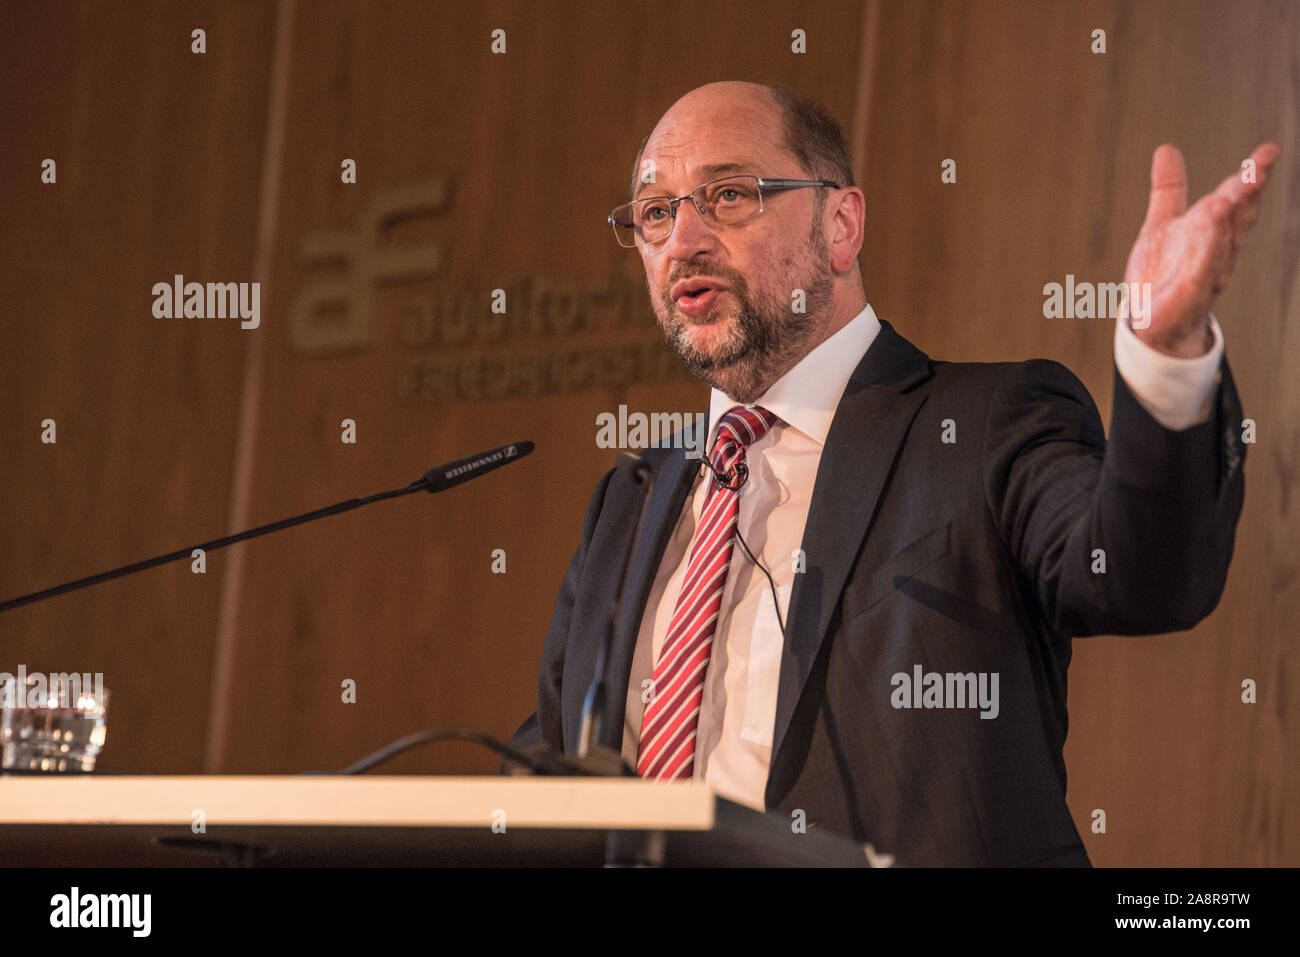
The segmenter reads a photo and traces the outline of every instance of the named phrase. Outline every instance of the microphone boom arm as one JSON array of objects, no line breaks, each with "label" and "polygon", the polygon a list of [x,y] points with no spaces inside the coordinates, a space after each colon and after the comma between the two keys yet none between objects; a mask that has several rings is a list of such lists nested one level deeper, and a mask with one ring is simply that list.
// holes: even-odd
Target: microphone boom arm
[{"label": "microphone boom arm", "polygon": [[49,588],[0,603],[0,613],[38,601],[121,577],[191,556],[196,549],[208,552],[249,539],[384,500],[424,490],[434,493],[464,482],[529,454],[535,447],[531,441],[522,441],[450,463],[431,470],[407,486],[341,502],[293,517],[284,519],[207,542]]}]

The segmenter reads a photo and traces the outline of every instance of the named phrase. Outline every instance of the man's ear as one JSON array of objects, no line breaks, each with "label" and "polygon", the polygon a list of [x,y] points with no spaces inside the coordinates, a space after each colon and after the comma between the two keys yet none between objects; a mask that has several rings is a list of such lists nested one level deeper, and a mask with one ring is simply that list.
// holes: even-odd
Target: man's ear
[{"label": "man's ear", "polygon": [[837,274],[848,272],[856,265],[864,241],[865,229],[865,198],[863,192],[856,187],[847,187],[835,192],[828,201],[828,208],[831,213],[831,232],[829,241],[832,270]]}]

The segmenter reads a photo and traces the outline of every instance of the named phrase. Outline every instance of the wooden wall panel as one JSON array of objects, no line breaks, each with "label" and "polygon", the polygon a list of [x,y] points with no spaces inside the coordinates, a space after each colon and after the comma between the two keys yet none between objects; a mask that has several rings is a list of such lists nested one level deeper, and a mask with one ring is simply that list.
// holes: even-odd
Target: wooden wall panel
[{"label": "wooden wall panel", "polygon": [[[247,552],[230,723],[220,767],[237,772],[340,766],[406,732],[433,725],[468,724],[507,737],[534,706],[537,661],[560,579],[577,542],[588,497],[614,454],[595,445],[596,414],[619,408],[692,412],[707,404],[707,389],[683,376],[657,333],[636,254],[617,246],[604,218],[624,198],[639,139],[672,100],[700,82],[735,76],[792,82],[819,90],[841,116],[852,115],[861,7],[804,12],[796,2],[762,4],[572,5],[562,17],[542,5],[319,5],[295,27],[287,156],[263,408],[258,427],[253,504],[255,520],[302,511],[338,498],[403,484],[438,462],[522,437],[537,440],[538,452],[517,466],[439,497],[406,500],[291,532]],[[390,191],[442,183],[447,199],[435,213],[394,225],[383,249],[433,243],[432,274],[363,283],[373,298],[369,329],[360,341],[333,354],[305,352],[290,333],[295,299],[315,282],[382,268],[385,251],[362,263],[370,242],[361,225]],[[552,354],[568,349],[607,349],[637,342],[668,365],[628,383],[530,394],[524,389],[475,401],[402,388],[412,364]],[[590,296],[610,285],[627,295],[622,321],[566,333],[560,327],[486,339],[491,290],[506,288],[509,315],[528,311],[530,294]],[[421,301],[471,297],[474,310],[469,342],[413,342],[405,328]],[[443,745],[394,762],[393,769],[490,772],[497,758],[465,745]],[[351,262],[320,266],[303,262],[303,239],[341,229]],[[806,29],[818,58],[791,54],[790,32]],[[357,185],[339,182],[345,156],[358,161]],[[365,293],[359,291],[335,321],[354,322]],[[340,442],[342,419],[357,421],[358,443]],[[490,53],[490,32],[506,30],[506,54]],[[357,704],[341,702],[343,680],[357,681]],[[492,573],[492,549],[505,549],[506,574]]]},{"label": "wooden wall panel", "polygon": [[[0,283],[6,293],[0,311],[0,542],[0,595],[9,598],[224,534],[241,366],[248,336],[232,321],[154,318],[152,286],[178,273],[199,281],[248,281],[265,110],[265,66],[270,37],[268,9],[259,3],[196,3],[183,8],[162,1],[128,8],[97,4],[7,4],[0,25],[0,112],[5,130],[0,166],[5,212],[0,224]],[[111,700],[105,768],[196,771],[201,765],[220,574],[194,575],[181,563],[0,615],[0,670],[103,672]],[[190,53],[190,30],[198,25],[209,31],[209,53]],[[57,443],[41,444],[41,421],[55,419]],[[57,183],[41,183],[42,161],[56,160]]]},{"label": "wooden wall panel", "polygon": [[[1261,140],[1274,139],[1284,150],[1259,221],[1217,310],[1246,415],[1256,419],[1260,439],[1246,456],[1246,501],[1227,589],[1217,610],[1192,632],[1149,638],[1098,637],[1076,641],[1070,685],[1069,802],[1094,862],[1101,865],[1297,864],[1297,807],[1295,655],[1289,652],[1300,610],[1295,542],[1300,532],[1294,497],[1300,448],[1300,298],[1296,284],[1300,244],[1300,149],[1295,122],[1300,113],[1300,9],[1289,3],[1018,4],[1013,3],[883,3],[866,188],[869,228],[863,259],[868,297],[877,311],[934,356],[992,361],[1043,356],[1064,362],[1087,384],[1107,422],[1111,403],[1113,320],[1042,318],[1043,284],[1078,279],[1118,281],[1146,210],[1151,152],[1163,141],[1179,146],[1187,160],[1192,201],[1215,187]],[[957,160],[957,184],[941,184],[938,164],[947,157]],[[1258,681],[1259,703],[1241,704],[1241,681]],[[1107,53],[1090,53],[1091,32],[1106,30]],[[1105,835],[1090,832],[1097,807],[1108,815]]]},{"label": "wooden wall panel", "polygon": [[[869,209],[863,273],[874,309],[938,358],[992,360],[1046,356],[1069,364],[1109,418],[1112,326],[1107,320],[1042,320],[1042,286],[1070,274],[1099,281],[1118,278],[1145,209],[1150,151],[1165,140],[1184,149],[1195,195],[1210,189],[1262,138],[1285,150],[1264,211],[1218,311],[1247,413],[1258,421],[1234,566],[1220,609],[1186,635],[1078,641],[1071,685],[1070,805],[1097,864],[1297,864],[1294,657],[1286,641],[1300,612],[1296,560],[1297,376],[1300,17],[1288,2],[1035,5],[1003,2],[687,3],[279,3],[7,6],[0,38],[5,306],[0,307],[1,594],[6,597],[204,538],[406,482],[438,462],[520,437],[538,441],[532,458],[448,494],[385,503],[209,557],[206,577],[178,565],[0,616],[0,669],[104,670],[114,695],[105,768],[281,772],[338,767],[413,729],[458,723],[506,736],[531,709],[540,642],[592,488],[613,457],[594,443],[598,412],[703,409],[708,392],[663,358],[636,253],[616,247],[603,218],[624,193],[641,135],[680,93],[715,78],[789,82],[823,100],[865,148],[855,160]],[[153,320],[150,287],[177,272],[201,280],[249,280],[260,247],[268,257],[259,331],[211,320]],[[430,748],[390,764],[395,771],[486,773],[496,759],[465,744]],[[548,382],[544,357],[611,355],[633,347],[641,371],[586,380],[582,362]],[[278,55],[287,75],[283,121],[267,129]],[[208,698],[214,662],[230,660],[217,711]],[[487,308],[494,288],[507,289],[509,333]],[[38,182],[45,156],[59,160],[59,185]],[[58,419],[58,445],[39,444],[42,418]],[[1238,703],[1244,677],[1259,681],[1259,704]],[[208,30],[208,54],[188,52],[193,27]],[[940,160],[957,160],[958,184],[939,183]],[[1107,30],[1107,54],[1088,52],[1092,29]],[[1089,832],[1092,808],[1107,810],[1107,834]],[[790,53],[792,29],[807,30],[808,54]],[[343,418],[356,420],[356,445],[339,441]],[[339,181],[344,158],[357,161],[357,184]],[[340,682],[357,681],[357,704],[341,703]],[[505,549],[507,573],[492,574],[492,549]],[[506,54],[489,52],[495,28],[506,30]]]}]

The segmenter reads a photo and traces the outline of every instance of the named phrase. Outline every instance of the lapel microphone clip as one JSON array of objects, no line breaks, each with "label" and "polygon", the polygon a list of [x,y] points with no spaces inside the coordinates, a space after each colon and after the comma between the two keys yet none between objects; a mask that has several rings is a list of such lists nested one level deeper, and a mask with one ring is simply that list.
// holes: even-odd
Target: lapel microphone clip
[{"label": "lapel microphone clip", "polygon": [[740,490],[747,480],[748,474],[747,464],[743,462],[738,463],[730,469],[724,472],[720,471],[706,458],[702,457],[701,461],[713,475],[717,490]]}]

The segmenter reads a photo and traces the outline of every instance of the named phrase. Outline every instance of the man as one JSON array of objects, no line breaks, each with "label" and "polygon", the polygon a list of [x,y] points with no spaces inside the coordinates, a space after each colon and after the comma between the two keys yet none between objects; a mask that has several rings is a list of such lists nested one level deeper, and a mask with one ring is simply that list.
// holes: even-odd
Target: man
[{"label": "man", "polygon": [[[610,216],[620,240],[641,254],[658,323],[683,362],[712,388],[703,463],[670,446],[645,452],[655,477],[623,609],[639,627],[634,649],[614,649],[612,705],[627,766],[653,780],[703,779],[723,796],[851,836],[906,865],[1088,865],[1065,802],[1066,672],[1075,635],[1157,633],[1189,628],[1215,608],[1224,584],[1243,496],[1241,410],[1210,303],[1226,282],[1278,149],[1269,143],[1254,151],[1255,183],[1232,177],[1188,210],[1182,157],[1172,146],[1155,151],[1149,212],[1128,263],[1126,282],[1151,282],[1151,315],[1117,325],[1114,411],[1109,445],[1091,397],[1069,370],[1052,361],[984,364],[933,361],[873,314],[857,265],[866,214],[839,128],[820,108],[791,91],[729,81],[700,87],[677,100],[649,135],[636,162],[632,201]],[[599,482],[541,654],[537,710],[511,742],[574,750],[582,707],[636,518],[637,485],[615,470]]]}]

